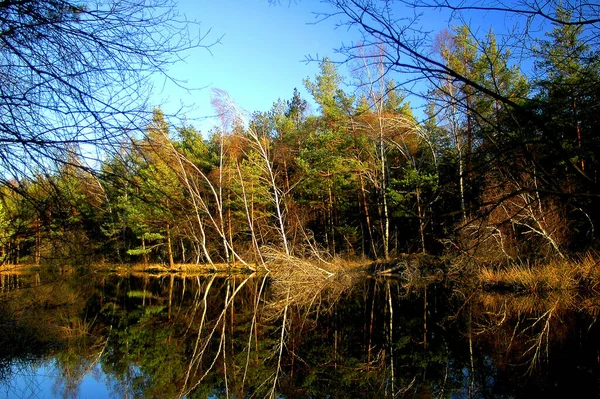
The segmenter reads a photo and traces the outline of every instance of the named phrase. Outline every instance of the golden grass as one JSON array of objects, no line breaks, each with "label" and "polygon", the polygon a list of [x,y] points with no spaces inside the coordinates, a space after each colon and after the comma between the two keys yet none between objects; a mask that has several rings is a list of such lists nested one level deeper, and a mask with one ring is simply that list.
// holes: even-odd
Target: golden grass
[{"label": "golden grass", "polygon": [[251,270],[241,263],[225,264],[227,263],[213,264],[176,264],[171,267],[165,264],[154,263],[144,264],[129,264],[107,263],[95,264],[91,266],[92,271],[104,272],[108,272],[120,274],[143,274],[148,273],[156,275],[173,274],[183,274],[187,275],[223,273],[231,274],[232,273],[247,273]]},{"label": "golden grass", "polygon": [[482,267],[477,274],[478,280],[484,287],[494,289],[505,289],[530,292],[539,292],[584,289],[594,290],[600,287],[600,262],[594,254],[588,253],[574,260],[554,259],[544,263],[515,263],[507,266],[495,268],[491,267]]}]

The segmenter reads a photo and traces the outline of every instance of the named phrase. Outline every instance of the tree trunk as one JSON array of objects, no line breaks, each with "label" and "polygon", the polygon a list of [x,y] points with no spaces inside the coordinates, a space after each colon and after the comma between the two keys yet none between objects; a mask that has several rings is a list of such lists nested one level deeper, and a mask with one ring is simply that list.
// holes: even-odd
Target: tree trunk
[{"label": "tree trunk", "polygon": [[361,197],[363,208],[365,215],[367,227],[371,248],[374,257],[377,258],[377,252],[373,236],[371,219],[366,195],[366,191],[362,174],[359,174],[359,179],[361,187]]},{"label": "tree trunk", "polygon": [[38,217],[35,221],[35,239],[36,243],[34,253],[34,263],[39,266],[41,255],[41,222],[39,218]]},{"label": "tree trunk", "polygon": [[183,239],[180,240],[181,248],[181,258],[182,264],[185,264],[186,262],[186,251],[184,241]]},{"label": "tree trunk", "polygon": [[581,159],[580,160],[580,167],[583,172],[585,169],[585,162],[581,153],[582,151],[582,145],[581,124],[579,123],[578,116],[577,102],[575,98],[573,101],[573,108],[576,128],[577,142],[580,155]]},{"label": "tree trunk", "polygon": [[422,253],[426,253],[425,242],[425,219],[421,201],[421,191],[419,187],[417,187],[416,191],[416,195],[418,215],[419,223],[419,227],[421,242],[421,247]]},{"label": "tree trunk", "polygon": [[381,171],[382,203],[384,220],[383,239],[384,253],[384,257],[386,260],[389,259],[389,214],[387,200],[387,186],[386,181],[387,175],[386,170],[385,147],[383,133],[383,128],[382,124],[381,117],[379,121],[380,127],[380,149]]},{"label": "tree trunk", "polygon": [[[336,252],[335,232],[334,228],[335,229],[333,217],[333,211],[334,207],[333,200],[333,196],[331,186],[331,181],[329,177],[328,179],[328,227],[326,227],[330,230],[331,238],[331,252],[334,256]],[[330,173],[328,170],[328,174],[330,177]]]},{"label": "tree trunk", "polygon": [[169,261],[169,266],[170,268],[174,267],[174,262],[172,245],[171,234],[170,224],[168,223],[166,224],[167,242],[167,246]]},{"label": "tree trunk", "polygon": [[145,241],[144,237],[142,235],[141,241],[142,239],[142,252],[143,250],[142,256],[143,260],[143,264],[146,265],[148,264],[148,257],[147,257]]}]

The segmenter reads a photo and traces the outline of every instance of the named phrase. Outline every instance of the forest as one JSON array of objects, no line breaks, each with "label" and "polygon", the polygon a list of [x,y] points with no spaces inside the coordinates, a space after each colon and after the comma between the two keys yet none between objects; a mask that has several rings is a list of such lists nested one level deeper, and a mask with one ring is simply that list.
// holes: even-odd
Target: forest
[{"label": "forest", "polygon": [[[597,227],[600,223],[600,4],[594,2],[514,0],[351,0],[295,1],[217,2],[157,0],[0,0],[0,397],[291,398],[564,397],[575,392],[600,392],[600,248]],[[312,73],[271,96],[262,82],[247,90],[247,75],[260,81],[251,57],[272,60],[271,54],[235,53],[235,61],[252,74],[232,77],[226,64],[216,62],[223,71],[206,72],[212,65],[199,55],[217,58],[222,38],[183,12],[192,3],[192,11],[221,11],[236,24],[279,14],[281,32],[260,25],[270,37],[324,40],[322,27],[334,26],[349,37],[327,56],[305,56]],[[202,98],[209,91],[211,105],[196,119],[181,97],[179,111],[155,95],[161,82]],[[233,83],[228,87],[189,87],[179,65],[199,59],[193,70],[207,82],[220,72]],[[264,108],[244,110],[237,86],[269,100]],[[295,24],[310,7],[320,34],[303,36]],[[264,72],[270,82],[286,72],[279,64]],[[257,37],[240,25],[246,44]],[[288,53],[273,50],[278,60]]]},{"label": "forest", "polygon": [[[479,38],[466,23],[436,32],[427,53],[416,54],[412,65],[403,64],[404,51],[411,51],[399,37],[371,28],[347,3],[339,4],[342,13],[371,34],[370,40],[347,49],[350,77],[340,73],[340,64],[323,57],[318,75],[299,82],[313,98],[305,100],[296,89],[287,99],[275,99],[270,111],[245,114],[224,91],[213,90],[213,107],[221,123],[208,131],[200,131],[190,122],[169,118],[157,104],[151,114],[136,121],[137,130],[113,135],[110,149],[89,166],[89,142],[60,139],[61,151],[50,157],[54,163],[30,163],[25,177],[10,177],[6,167],[18,163],[7,153],[9,144],[2,144],[4,176],[0,192],[0,255],[3,264],[56,264],[77,266],[96,263],[141,264],[196,264],[211,268],[224,264],[256,271],[283,257],[330,262],[333,258],[368,261],[397,259],[404,254],[459,255],[486,264],[578,259],[597,250],[596,226],[600,223],[598,178],[600,143],[597,130],[600,125],[600,55],[593,20],[581,21],[580,9],[556,6],[544,34],[529,44],[534,73],[522,70],[512,51],[491,31]],[[408,67],[413,74],[422,64],[420,105],[411,103],[412,91],[392,73]],[[98,122],[77,129],[85,137],[87,130],[104,128],[102,115]],[[3,114],[13,101],[3,94]],[[34,138],[21,145],[49,145]],[[380,10],[366,7],[362,11],[375,17]],[[310,113],[308,100],[314,101],[319,108]],[[69,19],[86,10],[69,10]],[[384,26],[394,21],[371,18]]]}]

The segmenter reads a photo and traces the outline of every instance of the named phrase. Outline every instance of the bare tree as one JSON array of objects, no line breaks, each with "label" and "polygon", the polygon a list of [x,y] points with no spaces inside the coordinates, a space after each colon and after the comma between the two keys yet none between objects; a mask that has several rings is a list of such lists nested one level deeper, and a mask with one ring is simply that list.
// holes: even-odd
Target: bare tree
[{"label": "bare tree", "polygon": [[[531,53],[534,49],[539,31],[546,30],[550,24],[583,26],[587,28],[585,40],[591,47],[600,44],[600,36],[597,31],[600,24],[600,3],[575,1],[565,2],[554,0],[541,3],[533,0],[514,1],[510,0],[499,0],[483,3],[479,1],[471,0],[456,3],[446,0],[327,0],[336,11],[326,14],[318,14],[321,19],[335,19],[338,24],[357,31],[362,34],[362,40],[358,43],[353,43],[342,46],[339,50],[349,60],[363,57],[366,49],[370,47],[374,49],[383,48],[387,50],[383,54],[386,65],[386,73],[402,73],[405,79],[398,82],[408,91],[417,80],[444,81],[450,78],[511,107],[520,108],[519,103],[495,88],[485,86],[444,62],[435,53],[435,33],[424,28],[427,11],[449,11],[448,23],[464,24],[469,12],[492,13],[497,17],[505,16],[513,24],[506,40],[515,45],[520,41]],[[570,19],[565,19],[560,13],[565,10],[570,14]],[[413,92],[413,94],[426,95],[425,92]],[[379,62],[377,56],[372,58],[374,62]]]},{"label": "bare tree", "polygon": [[[529,0],[519,1],[508,1],[504,0],[486,1],[485,4],[478,1],[467,1],[458,3],[454,3],[447,0],[416,0],[414,1],[402,1],[402,3],[412,8],[419,9],[435,8],[438,9],[447,9],[456,14],[471,11],[479,11],[495,13],[502,13],[510,16],[517,15],[526,18],[525,33],[527,33],[532,26],[540,21],[549,21],[555,23],[569,25],[589,25],[597,27],[600,22],[600,3],[575,1],[549,1],[541,2]],[[556,6],[559,5],[570,8],[576,18],[572,21],[566,21],[557,14]]]},{"label": "bare tree", "polygon": [[[275,220],[283,249],[287,256],[291,254],[289,242],[286,230],[285,200],[283,191],[278,185],[277,179],[269,149],[263,137],[252,126],[248,126],[245,131],[249,148],[258,154],[260,161],[260,165],[257,165],[262,175],[262,178],[271,191],[271,200],[275,210]],[[214,94],[213,102],[221,118],[228,120],[231,126],[242,126],[249,125],[246,121],[244,114],[237,106],[227,93],[221,90],[215,89]],[[247,205],[245,210],[248,212]]]},{"label": "bare tree", "polygon": [[0,0],[0,175],[3,182],[28,176],[38,169],[46,170],[56,162],[66,162],[69,152],[82,159],[95,158],[98,153],[121,141],[132,131],[143,129],[152,111],[147,105],[153,78],[159,73],[166,79],[181,83],[168,75],[168,66],[182,59],[187,50],[211,46],[203,43],[209,31],[202,33],[197,23],[188,21],[176,12],[175,3],[171,0],[113,0],[105,1],[83,0]]}]

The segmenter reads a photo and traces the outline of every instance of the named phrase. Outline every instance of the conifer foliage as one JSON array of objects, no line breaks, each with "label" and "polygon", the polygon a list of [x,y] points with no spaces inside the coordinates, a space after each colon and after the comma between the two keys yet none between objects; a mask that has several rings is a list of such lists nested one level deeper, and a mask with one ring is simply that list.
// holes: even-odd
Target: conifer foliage
[{"label": "conifer foliage", "polygon": [[[321,60],[319,74],[303,82],[318,108],[313,114],[297,89],[286,99],[276,99],[269,111],[244,114],[223,91],[214,91],[213,103],[222,123],[209,132],[200,132],[188,124],[172,123],[158,107],[151,115],[130,121],[141,128],[130,142],[123,141],[93,170],[85,169],[80,143],[107,139],[114,146],[113,123],[130,114],[126,103],[99,106],[101,93],[109,87],[97,85],[113,72],[92,73],[75,60],[57,64],[45,72],[34,64],[51,65],[39,52],[41,48],[53,49],[49,37],[97,23],[98,10],[60,2],[5,2],[0,51],[11,66],[4,77],[15,82],[1,86],[0,109],[4,114],[0,137],[5,147],[19,146],[17,152],[0,151],[5,168],[21,166],[43,146],[46,159],[61,159],[60,167],[45,171],[30,169],[30,180],[3,185],[0,197],[1,255],[4,262],[39,262],[77,249],[96,259],[120,262],[238,264],[253,270],[266,265],[274,253],[325,261],[335,256],[389,259],[404,253],[467,253],[488,261],[555,256],[562,259],[598,246],[596,232],[600,217],[599,155],[600,51],[593,21],[583,7],[567,9],[550,1],[543,9],[525,8],[518,11],[496,7],[487,12],[521,13],[524,18],[541,18],[548,29],[545,37],[522,36],[534,68],[525,72],[514,61],[512,47],[490,30],[480,37],[466,24],[428,36],[411,27],[399,29],[389,2],[332,2],[352,26],[363,30],[365,42],[344,49],[354,74],[347,79],[330,59]],[[34,95],[28,82],[15,75],[20,69],[33,79],[39,102],[28,101],[24,94]],[[61,79],[72,69],[75,81],[91,74],[82,87]],[[48,27],[24,29],[33,17],[48,20]],[[402,3],[415,8],[448,7],[447,3]],[[423,105],[417,109],[407,100],[417,93]],[[421,80],[421,91],[402,83],[416,79]],[[108,66],[126,62],[112,54]],[[142,62],[131,46],[124,53]],[[63,152],[53,152],[57,144],[69,144]],[[75,103],[89,108],[68,112]],[[467,5],[453,12],[477,10]],[[50,107],[40,112],[42,102]],[[70,120],[52,118],[59,114]],[[121,78],[132,71],[124,69]]]}]

